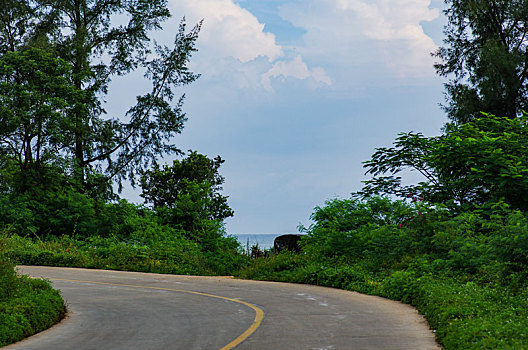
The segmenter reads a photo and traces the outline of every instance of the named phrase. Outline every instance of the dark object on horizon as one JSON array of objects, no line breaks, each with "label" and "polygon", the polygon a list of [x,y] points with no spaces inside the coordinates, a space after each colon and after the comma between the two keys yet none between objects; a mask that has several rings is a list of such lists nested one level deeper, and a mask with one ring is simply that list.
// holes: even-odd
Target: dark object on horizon
[{"label": "dark object on horizon", "polygon": [[279,252],[286,249],[292,251],[300,252],[300,248],[298,242],[302,235],[300,234],[287,234],[276,237],[274,241],[274,248],[275,252]]}]

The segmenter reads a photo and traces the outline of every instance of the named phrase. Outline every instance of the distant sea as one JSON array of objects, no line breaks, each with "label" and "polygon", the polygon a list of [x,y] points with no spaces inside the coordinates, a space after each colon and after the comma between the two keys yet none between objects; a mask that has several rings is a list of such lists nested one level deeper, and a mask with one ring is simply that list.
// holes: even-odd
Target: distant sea
[{"label": "distant sea", "polygon": [[238,240],[245,251],[249,245],[249,250],[253,246],[258,244],[258,247],[262,250],[269,249],[273,247],[274,239],[283,234],[230,234],[238,239]]}]

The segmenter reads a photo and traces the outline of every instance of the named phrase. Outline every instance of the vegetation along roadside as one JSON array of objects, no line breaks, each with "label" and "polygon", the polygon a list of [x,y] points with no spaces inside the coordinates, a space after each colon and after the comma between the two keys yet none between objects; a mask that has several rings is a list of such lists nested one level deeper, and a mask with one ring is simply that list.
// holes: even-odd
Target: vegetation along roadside
[{"label": "vegetation along roadside", "polygon": [[[65,314],[65,304],[58,291],[54,290],[48,282],[23,276],[17,276],[14,266],[4,254],[0,251],[0,347],[20,340],[26,337],[50,327],[62,319]],[[0,244],[4,244],[2,238]]]}]

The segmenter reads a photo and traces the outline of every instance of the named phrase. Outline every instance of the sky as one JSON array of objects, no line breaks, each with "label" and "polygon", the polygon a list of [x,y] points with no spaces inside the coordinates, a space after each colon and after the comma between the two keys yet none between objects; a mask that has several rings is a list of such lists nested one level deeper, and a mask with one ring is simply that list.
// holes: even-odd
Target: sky
[{"label": "sky", "polygon": [[[198,50],[191,59],[190,68],[201,76],[196,82],[177,91],[186,95],[184,106],[188,119],[182,132],[172,141],[182,150],[194,150],[212,157],[219,155],[226,161],[219,170],[225,178],[223,194],[229,196],[229,205],[235,210],[235,216],[226,220],[227,233],[296,233],[299,223],[308,227],[313,209],[334,198],[348,198],[352,192],[360,190],[366,177],[362,162],[367,161],[377,148],[389,146],[400,132],[419,131],[428,136],[438,135],[447,119],[439,106],[443,101],[443,80],[436,76],[433,66],[436,60],[429,54],[442,45],[444,20],[442,0],[168,0],[173,18],[164,23],[164,31],[152,34],[157,41],[170,43],[175,34],[181,19],[184,15],[189,26],[204,20],[196,46]],[[148,84],[138,76],[115,80],[110,87],[107,110],[117,113],[133,104],[136,95]],[[121,196],[141,204],[138,189],[126,188]]]}]

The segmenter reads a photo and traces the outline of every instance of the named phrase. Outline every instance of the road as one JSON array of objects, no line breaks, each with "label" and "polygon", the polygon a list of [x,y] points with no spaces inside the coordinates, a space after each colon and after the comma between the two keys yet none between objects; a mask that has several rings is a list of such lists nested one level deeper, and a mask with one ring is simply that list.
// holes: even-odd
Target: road
[{"label": "road", "polygon": [[67,303],[68,315],[59,325],[16,344],[3,348],[3,350],[45,350],[196,349],[289,349],[416,349],[423,350],[440,348],[435,342],[433,334],[422,317],[410,306],[380,298],[341,290],[307,285],[239,280],[231,278],[181,276],[69,268],[37,267],[20,266],[18,272],[49,279],[61,292]]}]

